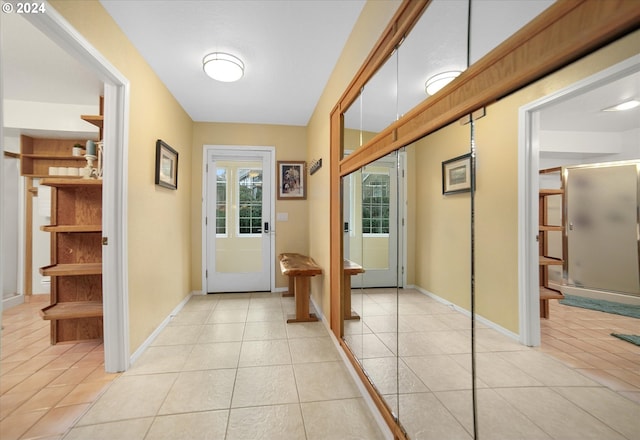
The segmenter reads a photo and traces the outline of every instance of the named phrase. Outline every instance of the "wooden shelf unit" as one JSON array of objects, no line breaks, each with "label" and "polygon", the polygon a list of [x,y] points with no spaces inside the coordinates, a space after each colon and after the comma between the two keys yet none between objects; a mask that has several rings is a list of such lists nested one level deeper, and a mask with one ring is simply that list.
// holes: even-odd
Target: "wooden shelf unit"
[{"label": "wooden shelf unit", "polygon": [[51,321],[51,344],[89,340],[99,340],[103,337],[102,292],[102,180],[61,178],[44,178],[40,184],[52,187],[52,201],[51,224],[40,228],[51,233],[51,264],[40,269],[42,275],[51,276],[51,304],[40,311],[43,319]]},{"label": "wooden shelf unit", "polygon": [[[540,318],[549,318],[549,300],[556,299],[561,299],[565,296],[558,290],[549,286],[549,266],[564,266],[564,245],[561,258],[548,256],[549,232],[558,232],[563,233],[565,221],[564,214],[564,187],[559,189],[547,189],[543,188],[539,189],[539,233],[538,237],[539,251],[539,272],[540,286],[539,290],[540,304]],[[548,198],[552,196],[561,196],[561,201],[560,205],[561,215],[560,225],[553,225],[549,224],[548,215]],[[561,178],[562,168],[560,167],[540,170],[540,174],[559,174]]]},{"label": "wooden shelf unit", "polygon": [[104,97],[100,95],[99,102],[99,115],[81,115],[81,119],[99,128],[99,140],[103,139],[104,114]]},{"label": "wooden shelf unit", "polygon": [[78,302],[66,302],[54,304],[43,308],[40,313],[43,319],[48,320],[79,319],[78,318],[102,318],[102,301],[80,301]]},{"label": "wooden shelf unit", "polygon": [[21,134],[20,150],[20,163],[21,175],[34,178],[43,178],[50,177],[49,170],[50,167],[64,167],[83,168],[86,164],[86,159],[82,156],[72,156],[72,149],[75,144],[85,144],[86,140],[78,139],[51,139],[35,138]]}]

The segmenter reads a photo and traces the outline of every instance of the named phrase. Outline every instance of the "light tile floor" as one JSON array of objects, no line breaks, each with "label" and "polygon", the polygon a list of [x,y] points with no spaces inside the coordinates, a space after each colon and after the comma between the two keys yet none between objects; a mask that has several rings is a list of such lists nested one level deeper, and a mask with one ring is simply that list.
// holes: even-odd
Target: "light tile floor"
[{"label": "light tile floor", "polygon": [[[49,325],[36,314],[43,304],[27,304],[4,311],[0,384],[0,438],[4,439],[218,439],[279,438],[306,439],[381,438],[322,323],[284,324],[285,315],[293,312],[293,300],[274,294],[233,294],[193,297],[129,371],[121,375],[104,374],[102,345],[90,343],[49,346]],[[543,346],[535,349],[526,348],[482,325],[477,329],[479,433],[482,439],[640,439],[640,348],[608,336],[610,332],[639,333],[638,320],[562,306],[553,301],[550,320],[543,320]],[[468,320],[414,291],[395,307],[389,295],[372,294],[361,302],[368,312],[361,325],[360,348],[365,368],[395,411],[399,411],[411,438],[470,439],[472,433]],[[387,315],[399,309],[400,319],[394,322]],[[399,362],[392,357],[399,347]],[[347,331],[360,324],[350,322]],[[400,333],[391,332],[399,324]]]},{"label": "light tile floor", "polygon": [[[380,439],[382,435],[322,322],[286,324],[286,315],[295,311],[294,298],[281,298],[280,294],[255,293],[196,296],[192,298],[130,369],[112,382],[93,404],[84,404],[77,412],[58,421],[58,427],[66,423],[66,429],[55,427],[37,429],[37,425],[51,424],[54,416],[30,406],[23,411],[13,410],[1,427],[2,439],[34,439],[48,434],[50,439],[92,440],[125,438],[129,440],[186,439],[309,439],[349,438]],[[6,399],[7,410],[14,407],[14,399]],[[23,412],[32,416],[28,421],[18,417]],[[58,388],[60,396],[68,391]],[[31,429],[32,420],[39,420]]]}]

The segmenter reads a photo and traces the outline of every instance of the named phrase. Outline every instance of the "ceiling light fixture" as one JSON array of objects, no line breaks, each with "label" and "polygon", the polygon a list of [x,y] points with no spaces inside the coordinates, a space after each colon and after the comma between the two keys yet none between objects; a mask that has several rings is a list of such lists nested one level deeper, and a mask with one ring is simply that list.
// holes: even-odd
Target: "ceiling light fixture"
[{"label": "ceiling light fixture", "polygon": [[233,82],[239,80],[244,75],[244,63],[238,58],[231,54],[220,52],[214,52],[207,55],[203,58],[203,68],[206,74],[213,79],[223,82]]},{"label": "ceiling light fixture", "polygon": [[608,112],[629,110],[637,107],[640,106],[640,101],[636,100],[629,100],[624,102],[623,102],[614,106],[603,109],[602,111]]},{"label": "ceiling light fixture", "polygon": [[431,77],[426,81],[425,86],[425,91],[427,95],[432,96],[448,84],[462,73],[461,71],[447,71],[435,75]]}]

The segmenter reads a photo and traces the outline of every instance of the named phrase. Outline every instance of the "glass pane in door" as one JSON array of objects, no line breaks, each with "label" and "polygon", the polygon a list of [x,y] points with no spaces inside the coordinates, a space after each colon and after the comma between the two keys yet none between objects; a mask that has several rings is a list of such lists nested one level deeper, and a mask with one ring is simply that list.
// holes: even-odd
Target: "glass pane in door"
[{"label": "glass pane in door", "polygon": [[216,273],[241,273],[262,272],[262,171],[260,163],[235,162],[218,163],[217,174],[217,191],[219,198],[216,202]]}]

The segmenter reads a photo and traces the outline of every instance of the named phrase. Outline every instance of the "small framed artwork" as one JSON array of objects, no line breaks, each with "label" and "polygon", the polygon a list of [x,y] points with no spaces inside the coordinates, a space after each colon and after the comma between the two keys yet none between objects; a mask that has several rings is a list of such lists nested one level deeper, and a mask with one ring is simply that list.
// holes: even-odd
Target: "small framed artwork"
[{"label": "small framed artwork", "polygon": [[279,199],[293,199],[306,199],[306,169],[304,161],[277,161],[277,168],[278,187],[277,198]]},{"label": "small framed artwork", "polygon": [[469,192],[471,189],[471,154],[469,153],[464,155],[442,162],[442,190],[443,194],[452,194],[465,192]]},{"label": "small framed artwork", "polygon": [[175,190],[177,189],[178,177],[178,152],[161,140],[159,138],[156,143],[156,159],[155,180],[155,184],[167,188]]}]

